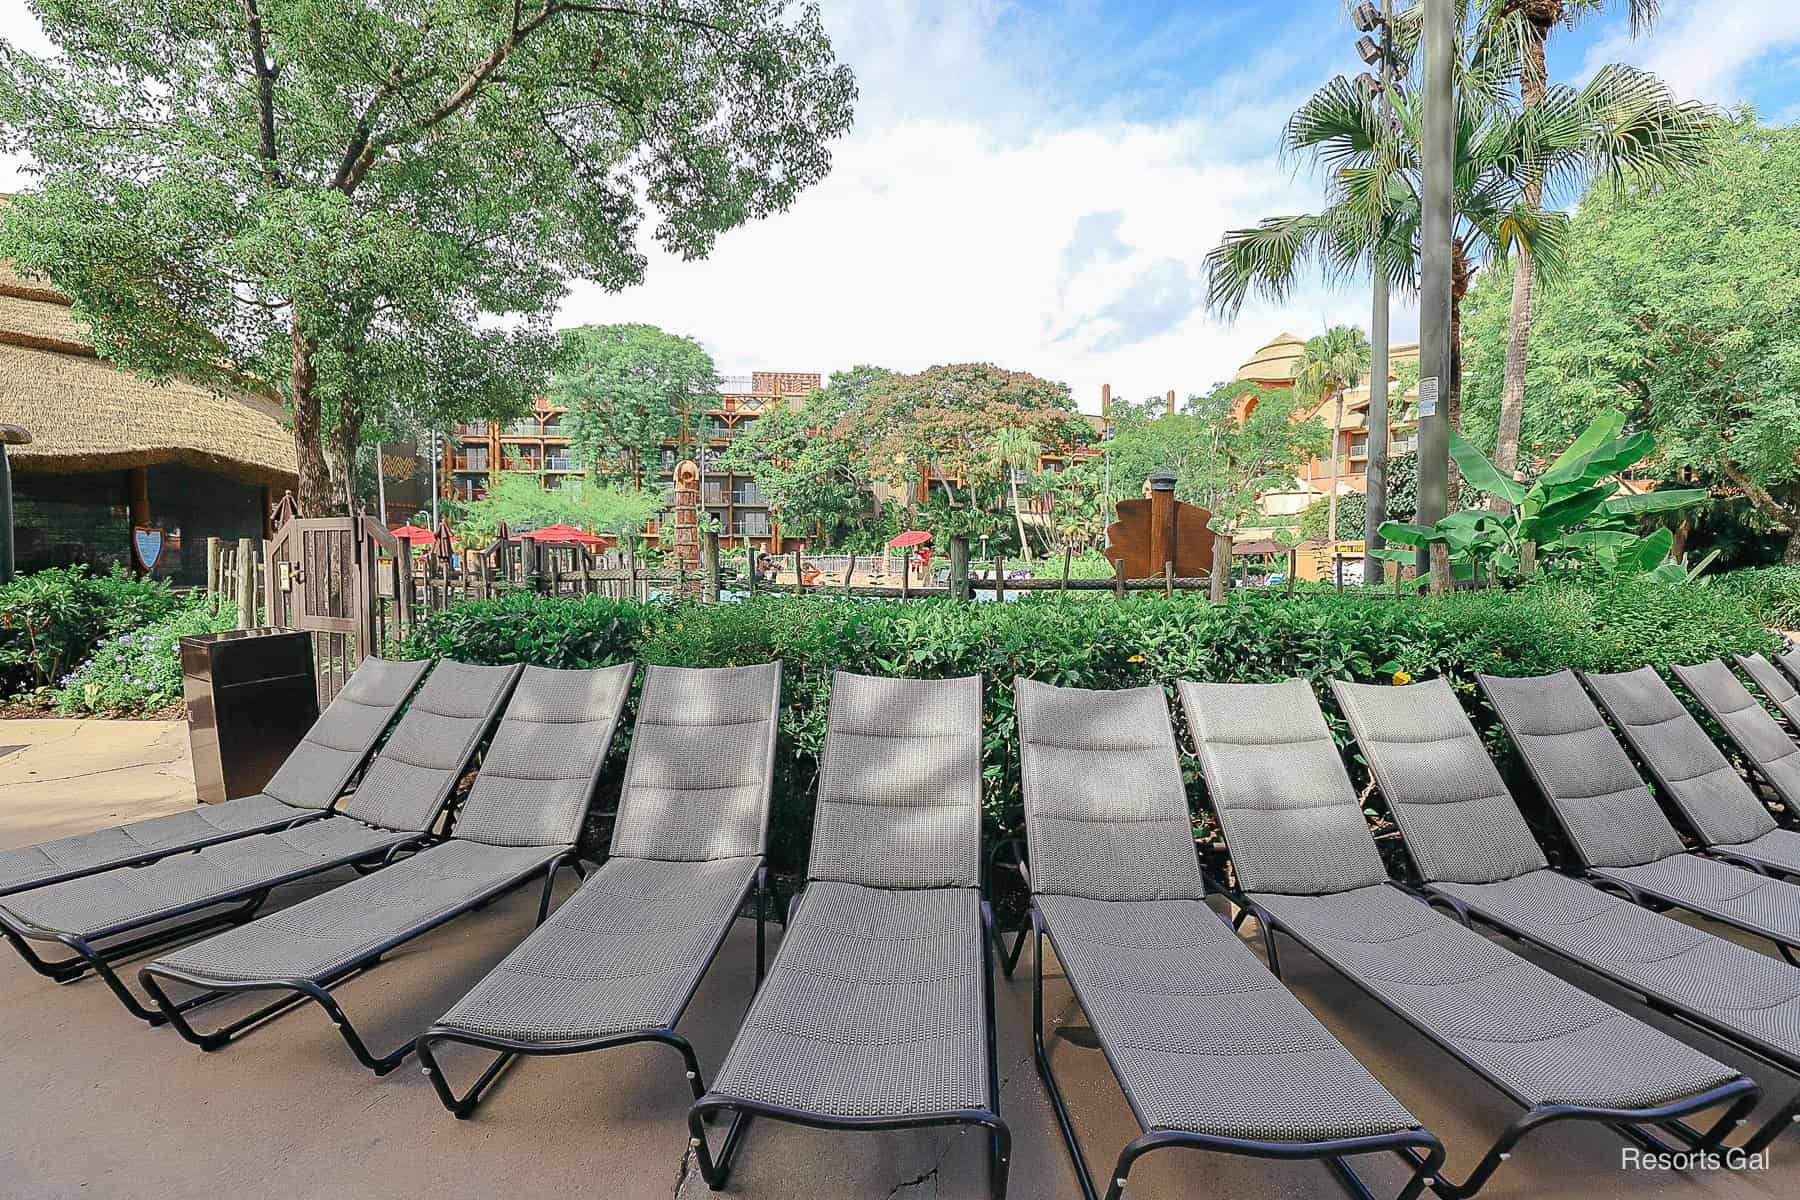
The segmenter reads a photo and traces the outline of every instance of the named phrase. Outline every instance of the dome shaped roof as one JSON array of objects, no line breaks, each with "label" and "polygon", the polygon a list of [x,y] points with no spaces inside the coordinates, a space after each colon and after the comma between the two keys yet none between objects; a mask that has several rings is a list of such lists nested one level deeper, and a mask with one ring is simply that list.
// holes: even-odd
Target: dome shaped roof
[{"label": "dome shaped roof", "polygon": [[1291,383],[1305,346],[1304,340],[1290,333],[1283,333],[1260,348],[1235,374],[1234,380],[1280,385]]}]

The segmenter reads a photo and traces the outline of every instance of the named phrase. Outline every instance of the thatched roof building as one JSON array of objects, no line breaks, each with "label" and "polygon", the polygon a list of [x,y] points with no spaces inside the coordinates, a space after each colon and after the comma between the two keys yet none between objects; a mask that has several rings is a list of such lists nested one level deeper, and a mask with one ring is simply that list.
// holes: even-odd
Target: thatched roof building
[{"label": "thatched roof building", "polygon": [[84,328],[70,316],[70,301],[45,284],[19,275],[9,264],[0,263],[0,419],[29,428],[34,441],[11,452],[19,474],[106,471],[176,463],[202,468],[238,481],[284,490],[295,487],[297,471],[293,442],[278,404],[242,391],[224,395],[179,380],[158,386],[117,368],[97,356]]}]

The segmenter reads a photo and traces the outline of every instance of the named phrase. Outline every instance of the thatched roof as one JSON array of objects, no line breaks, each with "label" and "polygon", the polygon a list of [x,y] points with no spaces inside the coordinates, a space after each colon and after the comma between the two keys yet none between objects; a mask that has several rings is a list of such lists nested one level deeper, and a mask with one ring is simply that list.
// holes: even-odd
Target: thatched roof
[{"label": "thatched roof", "polygon": [[181,381],[156,386],[97,358],[86,331],[69,313],[69,301],[43,282],[22,276],[0,262],[0,419],[29,428],[33,443],[11,449],[9,456],[21,473],[71,473],[176,463],[203,467],[240,480],[280,488],[295,487],[297,470],[293,441],[278,404],[246,392],[218,393]]},{"label": "thatched roof", "polygon": [[1235,374],[1234,380],[1281,385],[1291,384],[1298,363],[1304,351],[1305,342],[1295,335],[1283,333],[1259,349]]}]

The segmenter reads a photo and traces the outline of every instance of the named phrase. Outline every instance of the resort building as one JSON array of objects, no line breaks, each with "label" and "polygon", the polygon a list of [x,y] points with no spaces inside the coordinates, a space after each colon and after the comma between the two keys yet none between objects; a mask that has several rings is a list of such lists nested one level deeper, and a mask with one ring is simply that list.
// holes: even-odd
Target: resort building
[{"label": "resort building", "polygon": [[0,420],[27,427],[34,440],[9,450],[13,473],[17,569],[23,572],[79,563],[103,572],[116,563],[137,569],[133,527],[150,530],[146,545],[161,545],[151,574],[182,586],[206,583],[206,538],[267,537],[272,500],[298,486],[294,444],[278,402],[243,391],[221,393],[180,381],[154,385],[99,358],[85,328],[70,314],[71,301],[45,282],[26,277],[0,262]]},{"label": "resort building", "polygon": [[[1346,391],[1340,418],[1334,399],[1324,395],[1304,416],[1322,419],[1338,449],[1336,486],[1339,494],[1367,492],[1369,385]],[[1298,471],[1292,488],[1265,494],[1260,503],[1270,528],[1294,517],[1315,502],[1330,495],[1335,483],[1330,450],[1309,459]],[[1305,345],[1304,339],[1285,332],[1258,349],[1233,377],[1266,388],[1291,388]],[[1390,385],[1389,452],[1392,457],[1413,452],[1417,448],[1416,381],[1402,395]],[[1389,384],[1405,375],[1415,377],[1420,348],[1415,344],[1393,346],[1390,351]],[[1257,401],[1253,395],[1241,399],[1237,417],[1242,421]]]},{"label": "resort building", "polygon": [[[758,371],[722,380],[716,405],[685,415],[680,437],[664,445],[657,463],[640,464],[639,487],[671,490],[675,465],[690,457],[701,467],[701,503],[717,522],[722,544],[780,551],[783,535],[753,478],[717,470],[717,461],[735,438],[772,406],[803,400],[823,386],[818,373]],[[478,422],[459,425],[445,451],[442,467],[444,497],[470,500],[482,498],[497,470],[536,474],[548,490],[586,474],[572,456],[565,426],[567,411],[540,397],[529,415],[508,423]],[[663,522],[652,522],[646,533],[654,541]]]}]

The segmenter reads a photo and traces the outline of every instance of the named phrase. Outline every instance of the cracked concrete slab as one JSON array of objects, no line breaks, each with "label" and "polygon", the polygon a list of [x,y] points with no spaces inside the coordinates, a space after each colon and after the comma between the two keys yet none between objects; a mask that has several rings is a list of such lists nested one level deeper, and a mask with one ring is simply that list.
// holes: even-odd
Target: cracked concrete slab
[{"label": "cracked concrete slab", "polygon": [[[712,1195],[686,1157],[688,1088],[674,1052],[648,1043],[590,1055],[520,1061],[497,1082],[472,1120],[453,1121],[413,1063],[380,1080],[358,1067],[317,1009],[295,1010],[212,1055],[134,1021],[91,979],[62,988],[32,974],[9,953],[0,957],[0,1194],[23,1199],[242,1195],[327,1200],[349,1197],[524,1200],[585,1194],[615,1200],[695,1200]],[[854,1135],[761,1121],[749,1129],[724,1196],[753,1200],[974,1200],[987,1194],[985,1145],[980,1135],[948,1129]],[[1490,1088],[1333,973],[1297,950],[1284,957],[1293,990],[1450,1147],[1452,1173],[1459,1175],[1517,1111]],[[16,774],[18,754],[0,763],[0,845],[14,845],[180,807],[192,794],[151,801],[130,790],[168,764],[155,734],[135,742],[130,731],[45,729],[30,737],[37,770],[67,777],[55,785]],[[415,1034],[501,958],[529,928],[536,896],[520,892],[423,937],[336,993],[359,1028],[383,1048]],[[1569,1125],[1539,1133],[1483,1193],[1495,1200],[1760,1199],[1791,1195],[1800,1141],[1777,1142],[1774,1170],[1755,1174],[1638,1175],[1620,1170],[1619,1140],[1603,1127]],[[997,982],[1002,1109],[1014,1132],[1012,1197],[1075,1200],[1080,1196],[1030,1053],[1030,949],[1015,980]],[[1148,1157],[1132,1174],[1133,1200],[1218,1196],[1246,1200],[1336,1200],[1343,1195],[1325,1167],[1181,1152]],[[1049,1044],[1076,1126],[1098,1175],[1138,1130],[1100,1052],[1060,1038]],[[753,970],[753,926],[739,921],[681,1025],[708,1073],[716,1070],[743,1014]],[[1085,1022],[1051,963],[1046,1008],[1057,1023]],[[469,1048],[447,1048],[444,1065],[460,1088],[487,1060]],[[1377,1195],[1393,1195],[1403,1178],[1397,1163],[1372,1162],[1365,1171]],[[278,892],[276,904],[288,904],[353,877],[344,871]],[[1752,1065],[1774,1101],[1787,1098],[1795,1085]],[[1586,979],[1575,979],[1641,1016],[1644,1009]],[[1723,1058],[1747,1065],[1696,1034],[1677,1032]],[[556,895],[566,899],[575,882],[565,876]]]}]

